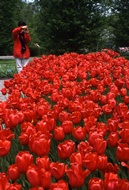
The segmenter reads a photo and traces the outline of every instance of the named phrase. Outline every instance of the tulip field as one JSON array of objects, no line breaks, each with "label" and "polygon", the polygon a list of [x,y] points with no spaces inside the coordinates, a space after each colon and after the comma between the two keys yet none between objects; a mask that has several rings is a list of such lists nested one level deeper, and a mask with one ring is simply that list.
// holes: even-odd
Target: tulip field
[{"label": "tulip field", "polygon": [[129,60],[119,55],[119,53],[109,49],[105,49],[104,51],[89,53],[85,55],[72,52],[57,56],[51,54],[47,56],[43,54],[41,58],[35,58],[18,74],[14,74],[13,78],[4,81],[4,86],[1,90],[2,94],[9,96],[5,102],[0,101],[0,190],[129,190]]}]

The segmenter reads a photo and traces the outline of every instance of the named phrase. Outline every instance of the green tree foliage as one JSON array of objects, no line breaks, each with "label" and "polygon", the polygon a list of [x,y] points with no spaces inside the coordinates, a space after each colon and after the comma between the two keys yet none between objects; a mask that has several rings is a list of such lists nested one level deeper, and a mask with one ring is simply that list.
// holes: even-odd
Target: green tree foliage
[{"label": "green tree foliage", "polygon": [[129,47],[129,18],[128,20],[129,16],[129,1],[127,0],[124,1],[120,0],[116,0],[112,1],[114,2],[114,7],[113,5],[114,10],[114,14],[112,18],[113,18],[111,23],[113,27],[114,31],[113,29],[114,38],[114,42],[117,48],[118,47]]},{"label": "green tree foliage", "polygon": [[39,14],[40,20],[37,24],[38,34],[44,47],[45,47],[45,51],[48,53],[61,54],[65,52],[73,52],[83,53],[87,49],[90,51],[95,51],[97,47],[98,42],[101,37],[101,32],[103,28],[105,19],[104,18],[104,14],[102,14],[103,9],[102,8],[101,1],[81,0],[46,0],[39,0],[40,10],[39,8],[40,13]]},{"label": "green tree foliage", "polygon": [[0,2],[0,24],[1,28],[0,37],[0,55],[5,55],[12,54],[13,49],[12,46],[13,48],[12,35],[12,30],[15,26],[16,17],[17,13],[19,10],[18,11],[18,6],[19,2],[22,2],[19,0],[13,0],[7,1],[9,0],[4,0]]}]

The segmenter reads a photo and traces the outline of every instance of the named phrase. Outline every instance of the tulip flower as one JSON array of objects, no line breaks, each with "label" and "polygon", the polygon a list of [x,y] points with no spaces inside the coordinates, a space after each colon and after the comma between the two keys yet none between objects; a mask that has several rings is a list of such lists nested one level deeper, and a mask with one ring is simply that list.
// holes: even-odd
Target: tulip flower
[{"label": "tulip flower", "polygon": [[41,186],[45,189],[46,189],[50,188],[51,182],[51,172],[50,171],[46,171],[43,169],[41,169]]},{"label": "tulip flower", "polygon": [[128,143],[129,145],[129,129],[125,129],[127,128],[123,129],[119,132],[121,138],[121,142],[124,143]]},{"label": "tulip flower", "polygon": [[103,172],[103,171],[107,169],[108,163],[108,157],[105,155],[98,155],[97,165],[97,169]]},{"label": "tulip flower", "polygon": [[5,141],[3,140],[7,140],[11,141],[14,137],[15,136],[13,132],[9,129],[3,129],[5,130],[0,130],[0,140]]},{"label": "tulip flower", "polygon": [[73,122],[69,120],[65,120],[62,124],[63,129],[65,134],[70,134],[72,132],[73,128]]},{"label": "tulip flower", "polygon": [[90,179],[88,185],[88,190],[105,190],[104,187],[104,183],[102,179],[95,177],[94,177]]},{"label": "tulip flower", "polygon": [[60,179],[64,176],[65,172],[65,167],[64,163],[54,162],[53,161],[50,165],[50,169],[52,176],[56,178],[56,179]]},{"label": "tulip flower", "polygon": [[95,139],[93,147],[95,152],[96,152],[100,155],[104,153],[106,149],[107,143],[104,139],[99,137],[100,138],[97,138]]},{"label": "tulip flower", "polygon": [[10,150],[11,146],[11,142],[7,140],[2,141],[1,139],[0,141],[0,156],[4,156],[8,154]]},{"label": "tulip flower", "polygon": [[77,152],[73,153],[72,154],[70,157],[70,163],[76,163],[80,165],[82,165],[82,154],[79,152],[75,153]]},{"label": "tulip flower", "polygon": [[64,139],[65,135],[63,127],[59,126],[60,127],[56,127],[54,130],[54,137],[56,141],[60,141]]},{"label": "tulip flower", "polygon": [[59,113],[59,118],[61,122],[66,121],[64,120],[68,120],[69,116],[68,112],[64,111],[63,111]]},{"label": "tulip flower", "polygon": [[0,173],[0,188],[1,190],[6,189],[8,189],[10,185],[10,184],[7,177],[5,173]]},{"label": "tulip flower", "polygon": [[116,156],[118,160],[123,161],[128,161],[129,159],[129,147],[127,143],[122,143],[124,144],[120,143],[117,147],[116,152]]},{"label": "tulip flower", "polygon": [[16,156],[16,164],[20,173],[25,173],[30,165],[33,163],[33,156],[28,152],[30,151],[19,151],[19,152]]},{"label": "tulip flower", "polygon": [[32,136],[34,137],[30,138],[29,143],[30,150],[39,156],[47,155],[49,153],[50,149],[50,141],[51,141],[46,135],[44,136],[41,135],[37,133],[38,134],[36,134]]},{"label": "tulip flower", "polygon": [[36,187],[40,185],[41,183],[41,178],[40,169],[34,165],[30,165],[27,170],[26,173],[27,178],[32,187]]},{"label": "tulip flower", "polygon": [[53,182],[50,186],[50,189],[48,190],[58,190],[56,189],[61,190],[69,190],[68,185],[68,183],[67,182],[63,180],[59,180],[58,182],[54,183]]},{"label": "tulip flower", "polygon": [[107,144],[111,146],[112,147],[116,147],[118,143],[119,138],[118,137],[118,132],[112,132],[110,133],[109,134],[107,140]]},{"label": "tulip flower", "polygon": [[3,95],[6,95],[7,91],[7,89],[6,88],[2,88],[1,91]]},{"label": "tulip flower", "polygon": [[78,124],[81,120],[81,113],[78,111],[74,111],[76,112],[72,112],[71,117],[72,121],[74,124]]},{"label": "tulip flower", "polygon": [[44,156],[42,157],[37,157],[36,160],[36,164],[39,168],[40,169],[44,168],[45,170],[49,170],[50,168],[50,164],[51,162],[48,156]]},{"label": "tulip flower", "polygon": [[117,175],[118,174],[111,173],[105,173],[104,178],[104,189],[111,190],[117,189],[118,181],[119,183],[119,179]]},{"label": "tulip flower", "polygon": [[82,160],[83,164],[83,166],[85,166],[88,170],[93,171],[95,171],[97,169],[97,165],[98,157],[97,153],[94,153],[90,152],[86,154],[85,155],[83,158],[83,162]]},{"label": "tulip flower", "polygon": [[116,132],[118,128],[118,120],[110,119],[108,121],[108,130],[111,132]]},{"label": "tulip flower", "polygon": [[81,141],[86,137],[86,135],[85,128],[84,128],[80,126],[77,126],[73,129],[72,134],[73,136],[76,140]]},{"label": "tulip flower", "polygon": [[13,181],[14,181],[20,177],[20,173],[18,169],[18,166],[15,164],[13,164],[9,166],[8,169],[8,178],[12,180]]},{"label": "tulip flower", "polygon": [[30,190],[44,190],[44,188],[40,187],[34,187],[32,188],[28,189]]},{"label": "tulip flower", "polygon": [[71,140],[68,140],[64,141],[65,142],[59,144],[58,147],[58,154],[59,158],[64,159],[65,159],[69,158],[71,154],[75,151],[75,143]]},{"label": "tulip flower", "polygon": [[82,140],[78,145],[77,147],[79,152],[81,153],[81,155],[85,156],[85,154],[91,152],[93,149],[92,145],[91,147],[88,141],[83,142]]},{"label": "tulip flower", "polygon": [[78,188],[84,185],[84,181],[86,177],[90,174],[89,170],[85,169],[87,170],[82,170],[82,166],[77,164],[73,163],[70,168],[66,167],[66,173],[69,179],[69,182],[72,188]]},{"label": "tulip flower", "polygon": [[15,183],[14,184],[10,184],[10,187],[9,185],[8,190],[15,190],[13,189],[18,190],[22,190],[22,185]]}]

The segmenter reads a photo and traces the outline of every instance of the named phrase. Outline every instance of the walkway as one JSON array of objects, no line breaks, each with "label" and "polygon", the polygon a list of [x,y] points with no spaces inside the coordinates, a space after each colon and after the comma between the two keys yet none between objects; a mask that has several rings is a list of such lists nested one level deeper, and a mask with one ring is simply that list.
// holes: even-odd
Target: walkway
[{"label": "walkway", "polygon": [[[1,90],[0,93],[0,101],[5,101],[6,100],[6,96],[2,95]],[[0,79],[0,90],[4,87],[3,82],[4,84],[4,79]]]},{"label": "walkway", "polygon": [[[15,58],[12,56],[0,56],[0,60],[6,60],[4,59],[10,60]],[[5,82],[3,81],[8,79],[1,79],[0,78],[0,91],[3,87],[4,87],[3,83]],[[6,100],[6,96],[3,96],[1,92],[1,91],[0,92],[0,101],[5,101]],[[34,57],[30,57],[30,61],[32,61]]]}]

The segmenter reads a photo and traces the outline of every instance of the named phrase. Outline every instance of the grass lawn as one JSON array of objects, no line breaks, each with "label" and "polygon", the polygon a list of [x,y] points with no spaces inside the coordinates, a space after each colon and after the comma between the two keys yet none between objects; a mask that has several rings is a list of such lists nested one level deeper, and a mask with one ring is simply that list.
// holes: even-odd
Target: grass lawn
[{"label": "grass lawn", "polygon": [[9,78],[13,77],[14,74],[17,73],[15,62],[15,60],[4,60],[0,59],[0,78]]}]

